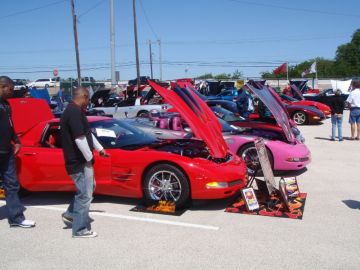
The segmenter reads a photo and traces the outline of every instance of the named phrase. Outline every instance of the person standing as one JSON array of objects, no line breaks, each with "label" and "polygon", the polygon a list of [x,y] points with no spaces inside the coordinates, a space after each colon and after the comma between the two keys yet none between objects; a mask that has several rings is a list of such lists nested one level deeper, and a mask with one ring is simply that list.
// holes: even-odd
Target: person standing
[{"label": "person standing", "polygon": [[[351,140],[360,140],[360,82],[358,81],[352,83],[352,90],[349,95],[346,101],[349,105],[350,109],[350,113],[349,122],[351,126]],[[357,135],[355,138],[355,131],[356,130]]]},{"label": "person standing", "polygon": [[25,219],[24,212],[25,208],[20,201],[18,193],[20,186],[17,178],[15,157],[19,152],[21,148],[20,140],[19,139],[15,132],[12,119],[11,109],[7,100],[8,98],[12,97],[14,90],[14,83],[8,76],[0,76],[0,151],[0,174],[3,178],[3,184],[5,191],[6,204],[8,211],[8,221],[11,227],[15,227],[30,228],[36,226],[34,221]]},{"label": "person standing", "polygon": [[339,141],[343,141],[342,132],[343,113],[345,105],[345,103],[342,97],[341,96],[341,90],[338,89],[335,93],[335,95],[330,99],[331,116],[332,130],[331,141],[335,141],[336,133],[336,126],[338,129],[338,137]]},{"label": "person standing", "polygon": [[61,117],[60,126],[63,150],[66,170],[74,182],[76,189],[76,193],[66,212],[62,214],[62,218],[66,225],[71,223],[72,227],[72,236],[75,238],[89,238],[96,237],[97,233],[91,230],[89,212],[90,205],[93,198],[92,195],[95,188],[95,183],[93,167],[94,160],[93,155],[93,147],[99,152],[101,156],[105,156],[106,152],[92,133],[87,119],[85,115],[85,111],[89,103],[89,91],[83,87],[79,87],[73,90],[73,100],[66,108]]}]

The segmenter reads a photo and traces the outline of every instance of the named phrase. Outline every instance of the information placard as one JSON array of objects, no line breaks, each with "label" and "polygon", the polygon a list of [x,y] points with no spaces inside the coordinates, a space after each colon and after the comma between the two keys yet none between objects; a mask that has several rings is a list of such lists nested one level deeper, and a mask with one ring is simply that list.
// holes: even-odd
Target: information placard
[{"label": "information placard", "polygon": [[259,209],[259,204],[254,191],[253,188],[246,188],[241,190],[242,196],[246,204],[248,211],[253,211]]}]

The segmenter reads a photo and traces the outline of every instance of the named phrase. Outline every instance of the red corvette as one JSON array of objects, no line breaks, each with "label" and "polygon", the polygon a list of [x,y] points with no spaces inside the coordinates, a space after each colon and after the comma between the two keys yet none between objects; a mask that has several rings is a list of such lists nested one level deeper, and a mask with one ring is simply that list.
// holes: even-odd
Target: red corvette
[{"label": "red corvette", "polygon": [[[216,199],[229,197],[247,184],[246,166],[242,160],[236,156],[231,155],[217,125],[218,121],[214,121],[204,108],[204,104],[196,105],[190,103],[178,95],[171,93],[168,97],[173,106],[178,108],[193,130],[203,141],[194,139],[188,140],[169,140],[161,141],[124,122],[115,119],[104,117],[88,117],[93,132],[103,146],[107,149],[108,157],[101,157],[95,153],[95,175],[97,183],[95,193],[136,198],[143,198],[149,203],[161,200],[170,200],[175,201],[177,206],[182,206],[190,199]],[[30,191],[75,191],[72,181],[65,171],[59,126],[59,119],[54,119],[49,107],[43,100],[33,99],[11,99],[10,103],[13,111],[15,129],[20,134],[23,146],[18,156],[18,175],[21,186]]]},{"label": "red corvette", "polygon": [[280,96],[282,100],[285,104],[291,105],[308,106],[313,107],[321,111],[326,115],[324,116],[329,116],[331,115],[331,111],[330,107],[322,103],[308,100],[303,99],[301,100],[282,94],[280,94]]}]

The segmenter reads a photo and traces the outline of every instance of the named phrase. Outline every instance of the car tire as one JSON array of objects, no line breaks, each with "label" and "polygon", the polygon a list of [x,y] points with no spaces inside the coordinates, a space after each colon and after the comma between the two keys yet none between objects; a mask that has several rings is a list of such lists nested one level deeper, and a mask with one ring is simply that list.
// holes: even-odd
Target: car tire
[{"label": "car tire", "polygon": [[170,201],[174,201],[178,209],[186,205],[190,198],[190,188],[188,180],[186,175],[180,169],[173,165],[167,164],[158,164],[149,169],[144,178],[143,185],[144,200],[146,204],[149,205],[159,202],[161,200]]},{"label": "car tire", "polygon": [[308,121],[307,115],[303,112],[301,111],[297,111],[293,113],[292,118],[294,122],[298,125],[303,125],[307,123]]},{"label": "car tire", "polygon": [[137,113],[137,117],[148,117],[149,113],[149,111],[143,110],[142,110]]},{"label": "car tire", "polygon": [[[256,171],[257,171],[256,175],[261,175],[263,174],[257,152],[254,143],[249,143],[244,145],[237,151],[237,155],[244,160],[246,167],[247,165],[248,174],[253,176]],[[267,153],[272,170],[274,169],[274,159],[272,154],[270,150],[266,147]]]}]

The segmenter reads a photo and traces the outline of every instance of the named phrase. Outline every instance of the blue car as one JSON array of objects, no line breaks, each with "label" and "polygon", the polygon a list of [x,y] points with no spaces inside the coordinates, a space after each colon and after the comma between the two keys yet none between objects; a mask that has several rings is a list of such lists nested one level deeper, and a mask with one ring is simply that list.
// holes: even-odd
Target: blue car
[{"label": "blue car", "polygon": [[238,90],[235,88],[231,89],[230,89],[222,91],[222,92],[217,95],[216,94],[216,99],[226,100],[233,101],[237,99],[238,94]]}]

